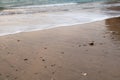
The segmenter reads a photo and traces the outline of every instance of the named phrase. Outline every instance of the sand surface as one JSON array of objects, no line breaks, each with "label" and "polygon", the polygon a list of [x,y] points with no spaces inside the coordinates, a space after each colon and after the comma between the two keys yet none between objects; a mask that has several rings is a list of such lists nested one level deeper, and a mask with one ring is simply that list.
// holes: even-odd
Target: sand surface
[{"label": "sand surface", "polygon": [[120,80],[120,17],[118,18],[114,18],[106,20],[90,23],[72,26],[62,27],[51,29],[38,31],[22,33],[0,37],[0,80]]}]

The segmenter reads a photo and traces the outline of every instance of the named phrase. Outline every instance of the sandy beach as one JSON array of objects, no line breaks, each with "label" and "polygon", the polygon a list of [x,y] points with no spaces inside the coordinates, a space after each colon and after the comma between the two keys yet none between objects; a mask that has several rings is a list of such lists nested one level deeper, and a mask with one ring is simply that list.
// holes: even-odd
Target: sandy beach
[{"label": "sandy beach", "polygon": [[56,28],[37,31],[31,32],[26,32],[15,34],[3,36],[0,37],[0,80],[120,80],[120,17],[116,17],[118,18],[113,18],[105,20],[89,23],[71,26],[61,27]]}]

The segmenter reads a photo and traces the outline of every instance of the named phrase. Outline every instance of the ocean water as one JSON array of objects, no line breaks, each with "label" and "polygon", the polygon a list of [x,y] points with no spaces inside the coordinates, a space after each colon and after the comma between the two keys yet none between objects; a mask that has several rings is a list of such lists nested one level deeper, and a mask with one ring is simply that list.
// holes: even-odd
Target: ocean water
[{"label": "ocean water", "polygon": [[103,20],[109,18],[116,17],[120,17],[120,0],[0,0],[0,34],[1,36],[5,35],[18,33],[21,32],[27,32],[31,31],[48,29],[63,26],[65,26],[79,24],[83,24],[96,21]]},{"label": "ocean water", "polygon": [[106,0],[0,0],[0,5],[5,7],[6,6],[21,6],[26,5],[24,6],[29,5],[41,5],[52,4],[56,4],[60,3],[58,4],[67,3],[82,3],[89,2],[102,1],[108,1]]}]

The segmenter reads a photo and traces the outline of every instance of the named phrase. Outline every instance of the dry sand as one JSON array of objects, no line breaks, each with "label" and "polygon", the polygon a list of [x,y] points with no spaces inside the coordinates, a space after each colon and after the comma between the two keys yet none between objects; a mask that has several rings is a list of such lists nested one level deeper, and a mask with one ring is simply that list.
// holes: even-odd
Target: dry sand
[{"label": "dry sand", "polygon": [[72,26],[64,27],[60,27],[52,29],[38,31],[22,33],[0,37],[0,80],[120,80],[120,17],[118,18],[114,18],[106,20],[90,23]]}]

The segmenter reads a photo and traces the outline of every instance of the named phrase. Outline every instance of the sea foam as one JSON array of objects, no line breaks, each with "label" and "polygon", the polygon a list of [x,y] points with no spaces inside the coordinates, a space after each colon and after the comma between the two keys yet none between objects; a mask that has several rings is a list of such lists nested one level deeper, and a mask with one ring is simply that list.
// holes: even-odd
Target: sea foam
[{"label": "sea foam", "polygon": [[119,7],[120,5],[120,3],[115,3],[118,5],[112,4],[110,2],[110,4],[103,2],[93,2],[89,3],[69,3],[59,4],[41,5],[28,6],[12,7],[8,8],[0,12],[0,34],[1,36],[5,35],[18,33],[22,32],[26,32],[40,30],[49,29],[62,26],[66,26],[80,24],[88,23],[101,20],[108,19],[106,18],[119,17],[120,15],[120,11],[110,9],[110,8],[115,7]]}]

